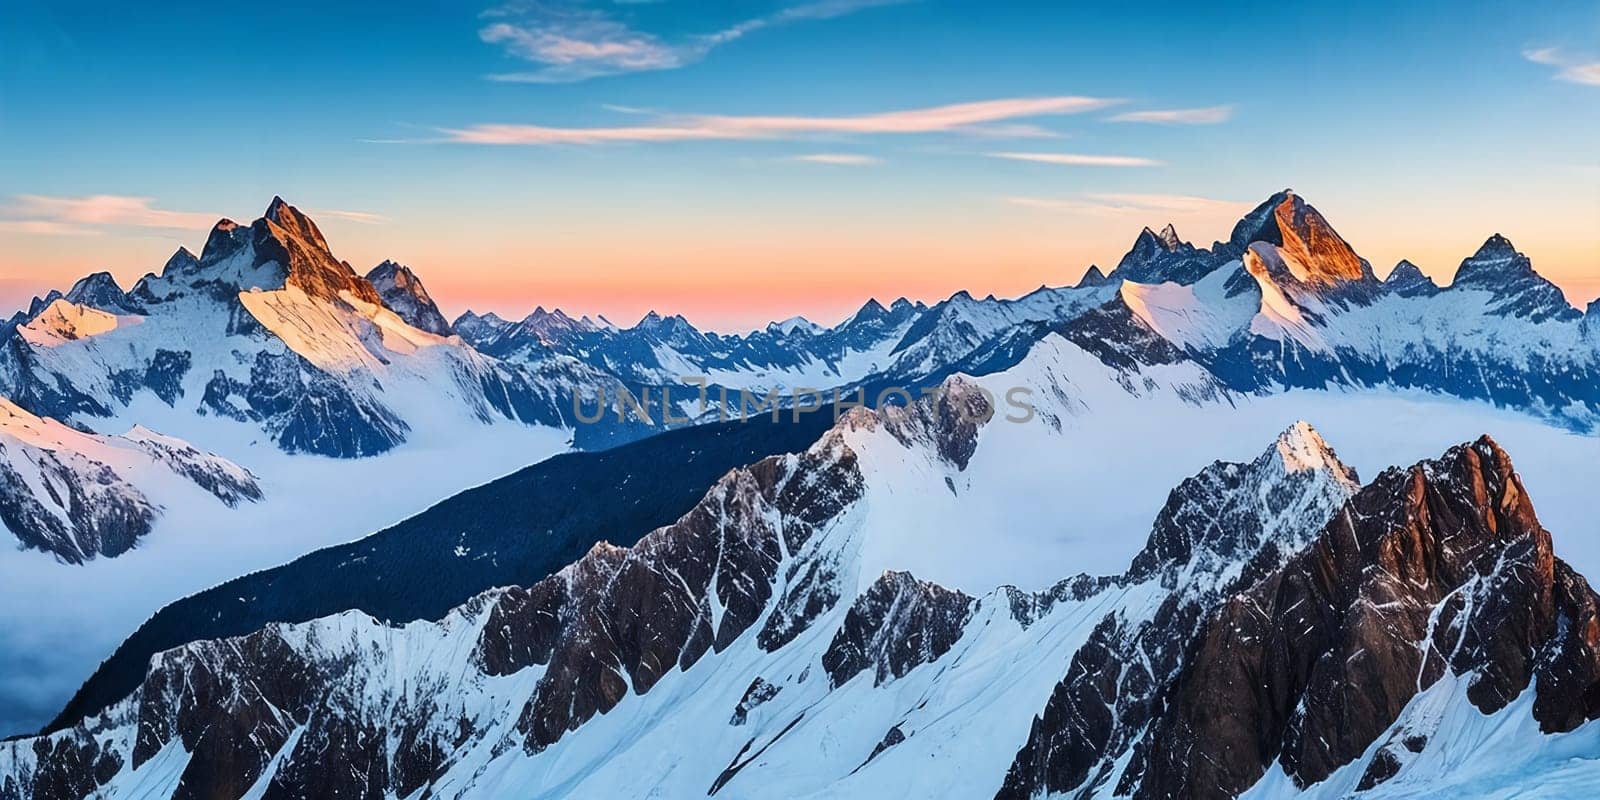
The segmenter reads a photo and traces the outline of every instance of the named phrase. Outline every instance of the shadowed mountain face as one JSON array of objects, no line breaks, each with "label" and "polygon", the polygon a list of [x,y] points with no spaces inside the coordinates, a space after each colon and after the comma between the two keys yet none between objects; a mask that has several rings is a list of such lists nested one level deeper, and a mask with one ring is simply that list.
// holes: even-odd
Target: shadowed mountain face
[{"label": "shadowed mountain face", "polygon": [[366,279],[378,293],[383,304],[413,327],[440,336],[448,336],[452,333],[449,325],[420,280],[410,268],[392,261],[384,261],[366,275]]}]

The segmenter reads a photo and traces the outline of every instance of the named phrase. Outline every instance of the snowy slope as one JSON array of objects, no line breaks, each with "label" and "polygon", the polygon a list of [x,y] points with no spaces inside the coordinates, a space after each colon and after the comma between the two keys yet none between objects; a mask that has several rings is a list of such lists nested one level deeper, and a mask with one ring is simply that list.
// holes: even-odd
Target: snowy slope
[{"label": "snowy slope", "polygon": [[137,426],[122,436],[102,436],[80,432],[47,418],[39,418],[0,397],[0,520],[22,547],[49,552],[62,562],[77,563],[100,556],[115,556],[135,546],[168,504],[203,503],[202,493],[230,508],[244,501],[259,501],[262,496],[254,475],[225,459],[200,451],[185,442]]}]

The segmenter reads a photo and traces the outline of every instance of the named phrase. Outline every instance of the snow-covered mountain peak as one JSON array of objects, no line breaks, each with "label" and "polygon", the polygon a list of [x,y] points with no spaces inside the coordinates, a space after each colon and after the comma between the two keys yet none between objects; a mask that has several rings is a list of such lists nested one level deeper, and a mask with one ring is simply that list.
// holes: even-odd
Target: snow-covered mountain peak
[{"label": "snow-covered mountain peak", "polygon": [[284,286],[297,286],[309,296],[333,301],[344,291],[359,299],[380,306],[384,303],[372,284],[358,275],[345,263],[335,258],[317,226],[296,208],[275,197],[266,215],[251,225],[255,265],[274,262],[285,272]]},{"label": "snow-covered mountain peak", "polygon": [[841,327],[882,319],[888,316],[888,310],[875,298],[869,298],[849,319],[842,323]]},{"label": "snow-covered mountain peak", "polygon": [[131,301],[109,272],[101,271],[92,274],[78,280],[65,295],[65,299],[75,303],[115,314],[128,314],[137,313],[136,304]]},{"label": "snow-covered mountain peak", "polygon": [[1109,280],[1105,274],[1097,265],[1091,264],[1075,286],[1075,288],[1086,288],[1100,286],[1104,284]]},{"label": "snow-covered mountain peak", "polygon": [[[1117,264],[1109,277],[1144,283],[1156,284],[1170,281],[1182,284],[1192,284],[1208,274],[1228,258],[1222,253],[1197,248],[1181,239],[1172,225],[1168,224],[1159,233],[1148,227],[1143,228],[1130,249]],[[1094,285],[1087,274],[1079,286]]]},{"label": "snow-covered mountain peak", "polygon": [[1286,470],[1292,472],[1324,470],[1346,477],[1351,485],[1356,485],[1355,473],[1338,460],[1332,448],[1308,422],[1300,420],[1280,434],[1273,447]]},{"label": "snow-covered mountain peak", "polygon": [[789,336],[798,333],[809,335],[818,333],[825,329],[803,316],[798,315],[784,320],[770,323],[766,327],[766,331],[775,335]]},{"label": "snow-covered mountain peak", "polygon": [[452,330],[475,348],[483,349],[506,329],[511,323],[493,312],[479,314],[469,309],[457,317],[451,325]]},{"label": "snow-covered mountain peak", "polygon": [[172,273],[176,274],[193,270],[199,263],[200,258],[184,246],[180,246],[165,263],[160,274]]},{"label": "snow-covered mountain peak", "polygon": [[383,303],[373,286],[332,254],[318,227],[306,215],[276,197],[265,215],[246,227],[228,219],[220,220],[212,229],[198,260],[191,260],[181,251],[174,255],[160,275],[153,279],[141,281],[134,294],[142,302],[162,302],[183,297],[198,289],[224,299],[232,293],[253,289],[276,290],[293,284],[311,296],[334,302],[342,292],[372,304]]},{"label": "snow-covered mountain peak", "polygon": [[1271,558],[1273,567],[1304,547],[1338,508],[1361,488],[1356,472],[1340,460],[1332,448],[1311,425],[1301,420],[1284,431],[1262,454],[1249,463],[1216,462],[1174,488],[1152,529],[1148,543],[1133,561],[1127,576],[1135,581],[1161,575],[1165,588],[1212,594],[1220,592],[1250,564],[1265,555]]},{"label": "snow-covered mountain peak", "polygon": [[[173,259],[169,259],[168,267],[178,267],[180,272],[206,264],[214,264],[228,258],[248,244],[247,234],[249,229],[228,218],[222,218],[215,224],[209,234],[198,259],[191,263],[179,258],[179,254],[175,254]],[[168,277],[167,273],[163,272],[161,277]]]},{"label": "snow-covered mountain peak", "polygon": [[547,347],[556,345],[576,334],[588,333],[598,329],[592,323],[574,319],[560,309],[547,310],[541,305],[513,326],[517,330],[527,334],[542,345]]},{"label": "snow-covered mountain peak", "polygon": [[1275,215],[1277,210],[1283,203],[1291,201],[1295,196],[1293,190],[1287,188],[1272,195],[1249,212],[1236,223],[1230,235],[1228,243],[1234,249],[1241,252],[1251,243],[1257,241],[1272,241],[1276,243]]},{"label": "snow-covered mountain peak", "polygon": [[1408,260],[1400,260],[1384,280],[1383,285],[1386,292],[1403,297],[1432,296],[1440,292],[1440,287],[1414,264]]},{"label": "snow-covered mountain peak", "polygon": [[1486,239],[1472,258],[1476,260],[1488,260],[1507,259],[1517,256],[1518,252],[1512,242],[1501,233],[1497,232]]},{"label": "snow-covered mountain peak", "polygon": [[684,337],[698,338],[702,336],[682,314],[662,315],[652,309],[634,326],[634,330],[670,340],[677,340]]},{"label": "snow-covered mountain peak", "polygon": [[414,327],[441,336],[450,336],[451,328],[418,277],[410,268],[391,260],[385,260],[367,274],[366,279],[378,293],[384,305]]},{"label": "snow-covered mountain peak", "polygon": [[1274,207],[1272,219],[1273,225],[1258,241],[1271,242],[1283,251],[1283,258],[1296,280],[1303,284],[1325,286],[1371,279],[1370,269],[1317,210],[1291,191]]},{"label": "snow-covered mountain peak", "polygon": [[1500,288],[1504,283],[1522,278],[1534,273],[1529,259],[1517,250],[1510,240],[1497,232],[1488,238],[1473,255],[1462,261],[1453,279],[1452,286],[1469,286],[1492,289]]},{"label": "snow-covered mountain peak", "polygon": [[1524,317],[1535,323],[1548,319],[1575,320],[1581,315],[1566,299],[1561,289],[1538,273],[1527,256],[1516,249],[1509,239],[1497,233],[1488,238],[1474,255],[1464,260],[1458,268],[1449,289],[1483,290],[1494,297],[1490,312],[1501,315]]}]

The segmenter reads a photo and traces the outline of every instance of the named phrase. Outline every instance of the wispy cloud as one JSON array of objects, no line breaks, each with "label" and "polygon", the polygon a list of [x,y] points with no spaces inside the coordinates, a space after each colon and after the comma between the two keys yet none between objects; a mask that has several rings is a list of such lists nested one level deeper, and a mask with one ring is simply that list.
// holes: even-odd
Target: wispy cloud
[{"label": "wispy cloud", "polygon": [[860,154],[838,153],[816,153],[793,156],[789,159],[794,161],[839,166],[869,166],[882,164],[883,160],[877,157]]},{"label": "wispy cloud", "polygon": [[6,232],[48,236],[70,236],[99,235],[100,231],[75,225],[47,220],[0,220],[0,231]]},{"label": "wispy cloud", "polygon": [[307,209],[307,213],[315,218],[332,218],[364,224],[382,224],[388,221],[387,217],[381,214],[361,211],[336,209],[317,209]]},{"label": "wispy cloud", "polygon": [[714,49],[760,30],[802,21],[832,19],[872,7],[899,4],[908,0],[818,0],[784,8],[767,15],[746,19],[719,30],[671,41],[634,27],[607,10],[586,4],[583,0],[518,0],[483,12],[483,18],[493,20],[478,31],[481,41],[501,46],[507,55],[539,65],[537,69],[488,75],[491,80],[511,82],[561,83],[635,72],[675,69],[699,61]]},{"label": "wispy cloud", "polygon": [[1220,105],[1200,108],[1149,110],[1125,112],[1109,117],[1108,121],[1146,123],[1173,125],[1195,125],[1216,124],[1227,121],[1233,115],[1233,105]]},{"label": "wispy cloud", "polygon": [[[67,197],[21,194],[0,207],[0,230],[15,233],[61,236],[93,236],[119,229],[144,229],[174,231],[206,230],[223,216],[210,212],[174,211],[155,207],[154,198],[136,196],[98,195]],[[331,218],[366,224],[379,224],[387,221],[384,216],[370,212],[336,209],[308,209],[308,213],[318,218]]]},{"label": "wispy cloud", "polygon": [[1119,101],[1112,99],[1077,96],[1059,96],[1032,98],[1010,98],[850,116],[803,116],[657,115],[648,125],[570,128],[534,125],[488,124],[441,131],[449,142],[476,144],[515,145],[599,144],[621,142],[646,142],[751,139],[823,134],[911,134],[982,129],[987,123],[1020,118],[1081,113],[1102,109]]},{"label": "wispy cloud", "polygon": [[1600,60],[1587,60],[1571,57],[1555,47],[1524,50],[1522,54],[1525,59],[1537,64],[1556,67],[1555,79],[1591,86],[1600,86]]},{"label": "wispy cloud", "polygon": [[1116,167],[1146,167],[1163,166],[1164,162],[1142,157],[1113,155],[1062,153],[1014,152],[992,152],[985,154],[990,157],[1003,159],[1025,161],[1067,166]]},{"label": "wispy cloud", "polygon": [[1001,199],[1007,204],[1036,210],[1085,216],[1116,218],[1131,218],[1149,222],[1152,217],[1160,219],[1187,219],[1191,220],[1232,219],[1248,211],[1251,207],[1249,203],[1197,196],[1168,194],[1107,193],[1087,193],[1071,197],[1008,196]]},{"label": "wispy cloud", "polygon": [[1248,211],[1250,207],[1248,203],[1188,195],[1123,193],[1086,193],[1072,198],[1056,198],[1021,196],[1005,197],[1004,201],[1012,205],[1042,210],[1107,215],[1160,212],[1180,215],[1203,214],[1239,214]]},{"label": "wispy cloud", "polygon": [[177,230],[205,229],[220,217],[211,213],[174,211],[155,208],[153,198],[115,195],[96,195],[81,197],[59,197],[25,194],[14,196],[11,201],[0,209],[0,220],[4,220],[5,230],[48,235],[92,235],[111,227],[126,227]]}]

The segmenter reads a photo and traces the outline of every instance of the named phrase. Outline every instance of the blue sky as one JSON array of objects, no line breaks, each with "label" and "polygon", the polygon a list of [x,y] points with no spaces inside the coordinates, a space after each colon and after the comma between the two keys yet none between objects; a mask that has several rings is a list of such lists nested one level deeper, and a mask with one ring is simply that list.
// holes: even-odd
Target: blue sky
[{"label": "blue sky", "polygon": [[521,314],[537,302],[629,320],[651,306],[726,328],[801,312],[830,320],[870,295],[935,298],[960,289],[1007,294],[1073,281],[1090,262],[1115,262],[1141,226],[1173,222],[1202,245],[1222,236],[1239,210],[1288,185],[1310,198],[1381,272],[1405,256],[1442,279],[1490,233],[1503,232],[1581,302],[1600,292],[1600,3],[1242,3],[1205,11],[1192,5],[953,2],[622,2],[310,4],[57,4],[11,0],[0,36],[0,298],[8,305],[94,269],[109,269],[126,283],[160,264],[178,243],[197,248],[215,217],[253,218],[279,193],[323,222],[337,253],[361,270],[390,257],[415,265],[451,315],[468,306]]}]

